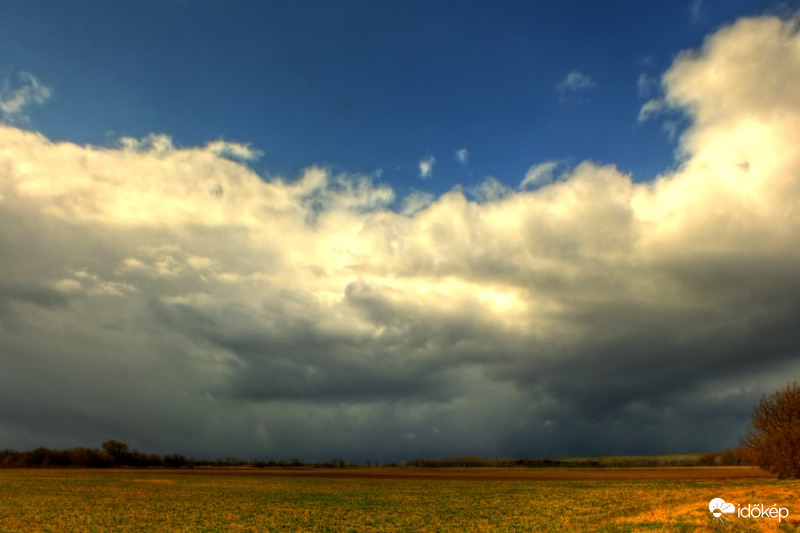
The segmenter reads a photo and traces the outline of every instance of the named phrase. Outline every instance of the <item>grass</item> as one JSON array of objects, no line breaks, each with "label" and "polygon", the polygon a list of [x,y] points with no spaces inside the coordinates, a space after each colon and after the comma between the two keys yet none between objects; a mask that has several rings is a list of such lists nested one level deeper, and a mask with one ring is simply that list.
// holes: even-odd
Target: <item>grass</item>
[{"label": "grass", "polygon": [[[754,469],[720,469],[674,469],[671,475],[665,469],[607,470],[604,475],[572,469],[453,469],[429,471],[410,469],[364,469],[337,471],[204,470],[0,470],[0,531],[367,531],[600,531],[605,533],[636,531],[800,531],[800,482],[743,476]],[[785,520],[737,518],[724,527],[714,523],[706,505],[715,496],[737,504],[760,503],[789,508],[791,515]]]}]

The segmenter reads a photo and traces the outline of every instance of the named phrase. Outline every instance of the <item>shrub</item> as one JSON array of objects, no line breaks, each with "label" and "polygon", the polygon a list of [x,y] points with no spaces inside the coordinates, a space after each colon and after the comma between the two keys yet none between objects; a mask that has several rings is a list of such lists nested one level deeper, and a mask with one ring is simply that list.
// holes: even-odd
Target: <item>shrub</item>
[{"label": "shrub", "polygon": [[800,386],[796,381],[767,397],[763,397],[753,410],[751,423],[740,440],[742,445],[752,452],[758,465],[781,478],[800,478]]}]

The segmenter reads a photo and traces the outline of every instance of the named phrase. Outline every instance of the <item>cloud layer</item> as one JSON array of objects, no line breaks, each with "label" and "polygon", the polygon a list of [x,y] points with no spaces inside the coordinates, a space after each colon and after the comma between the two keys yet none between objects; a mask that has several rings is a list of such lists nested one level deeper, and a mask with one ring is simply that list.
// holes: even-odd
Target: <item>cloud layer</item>
[{"label": "cloud layer", "polygon": [[176,148],[165,134],[124,140],[114,149],[52,142],[37,133],[0,125],[0,352],[0,441],[16,447],[93,445],[111,436],[152,451],[287,458],[405,459],[418,455],[486,454],[527,456],[708,450],[734,445],[756,398],[799,374],[800,308],[800,38],[793,23],[769,17],[742,20],[708,38],[702,49],[680,55],[663,78],[664,105],[685,112],[692,122],[681,138],[678,169],[646,183],[636,183],[613,167],[585,162],[556,181],[545,180],[556,164],[534,166],[524,181],[536,190],[510,191],[488,181],[479,202],[469,201],[459,189],[435,198],[419,193],[404,199],[367,178],[309,168],[298,179],[263,179],[244,163],[260,155],[247,145],[217,141],[200,148]]}]

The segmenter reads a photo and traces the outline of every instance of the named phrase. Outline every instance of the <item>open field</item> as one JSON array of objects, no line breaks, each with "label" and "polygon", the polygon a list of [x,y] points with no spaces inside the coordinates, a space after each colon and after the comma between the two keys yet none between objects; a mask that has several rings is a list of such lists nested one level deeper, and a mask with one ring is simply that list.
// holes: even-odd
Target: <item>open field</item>
[{"label": "open field", "polygon": [[[574,468],[523,469],[517,468],[424,469],[402,468],[310,469],[198,469],[180,470],[40,469],[0,470],[0,531],[487,531],[604,531],[800,531],[800,481],[779,481],[752,467],[584,469]],[[738,505],[759,504],[788,508],[790,515],[786,519],[733,517],[726,525],[715,524],[707,503],[716,496]]]}]

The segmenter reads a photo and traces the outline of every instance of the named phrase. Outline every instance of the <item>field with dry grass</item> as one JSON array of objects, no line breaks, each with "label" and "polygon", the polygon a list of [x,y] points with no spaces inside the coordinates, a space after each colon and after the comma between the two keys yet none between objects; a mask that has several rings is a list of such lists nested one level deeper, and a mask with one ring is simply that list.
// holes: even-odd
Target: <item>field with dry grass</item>
[{"label": "field with dry grass", "polygon": [[[780,481],[753,467],[611,468],[607,469],[555,468],[530,469],[518,468],[415,469],[411,468],[301,469],[192,469],[182,470],[40,469],[0,470],[0,531],[455,531],[589,531],[612,532],[635,531],[800,531],[800,481]],[[790,515],[783,520],[733,516],[723,524],[716,523],[707,506],[715,496],[740,506],[755,504],[788,508]]]}]

